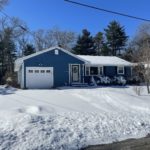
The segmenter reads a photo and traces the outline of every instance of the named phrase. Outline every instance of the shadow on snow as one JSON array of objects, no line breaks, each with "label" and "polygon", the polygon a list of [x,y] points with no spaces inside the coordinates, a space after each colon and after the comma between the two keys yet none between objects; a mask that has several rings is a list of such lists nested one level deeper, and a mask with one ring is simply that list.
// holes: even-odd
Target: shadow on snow
[{"label": "shadow on snow", "polygon": [[102,85],[104,86],[70,86],[58,87],[57,89],[61,90],[65,90],[76,89],[95,89],[108,88],[124,88],[122,89],[126,88],[129,88],[129,86],[125,85],[127,86],[123,86],[119,85],[121,86],[117,85],[110,86],[106,85]]},{"label": "shadow on snow", "polygon": [[8,95],[16,93],[14,92],[18,90],[15,88],[10,87],[6,86],[0,86],[0,95]]}]

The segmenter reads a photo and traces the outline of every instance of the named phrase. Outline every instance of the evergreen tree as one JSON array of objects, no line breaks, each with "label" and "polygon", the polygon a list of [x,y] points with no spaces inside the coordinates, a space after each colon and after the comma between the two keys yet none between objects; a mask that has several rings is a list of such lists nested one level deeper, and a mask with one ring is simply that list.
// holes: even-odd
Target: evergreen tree
[{"label": "evergreen tree", "polygon": [[82,31],[82,35],[78,37],[77,43],[75,47],[74,46],[73,51],[75,54],[88,55],[94,55],[96,54],[96,50],[95,49],[93,37],[91,36],[89,31],[85,29],[83,30]]},{"label": "evergreen tree", "polygon": [[24,51],[23,52],[24,56],[25,56],[35,53],[35,49],[33,45],[31,44],[27,44],[25,47]]},{"label": "evergreen tree", "polygon": [[110,56],[111,54],[110,50],[107,45],[108,44],[104,43],[103,44],[101,51],[101,55],[104,56]]},{"label": "evergreen tree", "polygon": [[114,21],[110,22],[110,23],[105,30],[105,33],[107,41],[108,47],[109,47],[111,51],[111,55],[115,55],[113,56],[119,55],[121,54],[121,50],[123,49],[126,44],[128,37],[126,35],[124,27],[120,25],[117,21]]},{"label": "evergreen tree", "polygon": [[98,55],[102,55],[102,49],[104,44],[104,40],[103,33],[102,32],[98,32],[95,36],[94,39],[96,50],[96,54]]}]

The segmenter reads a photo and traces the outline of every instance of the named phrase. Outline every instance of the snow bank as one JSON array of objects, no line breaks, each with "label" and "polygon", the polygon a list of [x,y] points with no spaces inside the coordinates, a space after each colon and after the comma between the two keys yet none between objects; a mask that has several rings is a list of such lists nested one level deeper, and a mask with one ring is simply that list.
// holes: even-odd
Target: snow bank
[{"label": "snow bank", "polygon": [[77,149],[89,145],[87,144],[106,143],[130,137],[137,137],[144,136],[148,133],[150,133],[150,115],[141,115],[137,116],[136,114],[132,115],[128,114],[121,115],[115,114],[108,114],[104,115],[92,113],[91,114],[87,113],[68,113],[43,115],[21,114],[14,115],[9,118],[10,119],[1,117],[0,122],[0,149],[9,149],[7,150],[16,149],[22,150],[31,149],[60,149],[64,150]]}]

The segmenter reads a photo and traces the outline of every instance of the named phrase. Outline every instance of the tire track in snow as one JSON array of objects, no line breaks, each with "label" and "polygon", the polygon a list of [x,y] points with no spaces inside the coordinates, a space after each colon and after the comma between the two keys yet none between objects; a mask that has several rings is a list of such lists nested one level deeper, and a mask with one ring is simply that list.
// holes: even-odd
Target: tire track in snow
[{"label": "tire track in snow", "polygon": [[40,99],[28,96],[21,94],[17,94],[16,92],[16,95],[21,97],[26,98],[24,97],[31,99],[33,101],[35,101],[41,103],[45,103],[51,106],[52,106],[66,110],[67,108],[67,110],[76,111],[75,109],[68,107],[60,105],[62,106],[60,106],[56,104],[43,100],[41,101]]},{"label": "tire track in snow", "polygon": [[[142,108],[144,107],[134,105],[127,103],[125,99],[124,100],[124,95],[121,93],[116,93],[120,96],[119,97],[115,96],[114,95],[112,100],[111,96],[112,96],[111,92],[113,91],[109,92],[108,91],[106,92],[109,99],[111,99],[114,104],[116,104],[116,107],[118,104],[118,109],[119,107],[122,112],[123,110],[127,112],[131,112],[136,113],[140,111],[145,111],[149,113],[150,113],[150,108],[145,106],[145,108]],[[129,97],[129,99],[133,99],[134,100],[134,98],[137,102],[137,98],[135,97],[133,98],[133,96],[128,95]],[[118,98],[120,97],[123,99]],[[140,101],[141,103],[141,100]]]},{"label": "tire track in snow", "polygon": [[105,99],[107,102],[112,108],[115,112],[119,111],[120,112],[121,110],[121,113],[123,109],[127,111],[129,110],[127,109],[123,106],[123,103],[120,103],[120,98],[118,102],[118,99],[116,98],[117,96],[118,95],[114,96],[113,95],[113,99],[112,96],[108,90],[107,88],[107,91],[103,89],[104,92],[103,95],[105,98]]},{"label": "tire track in snow", "polygon": [[[109,105],[111,107],[113,106],[109,104],[111,103],[109,103],[106,101],[106,97],[100,90],[100,94],[98,94],[94,92],[93,94],[91,92],[90,95],[88,96],[89,95],[83,96],[85,94],[81,93],[74,93],[71,95],[75,96],[80,99],[88,103],[93,106],[100,111],[105,113],[110,112],[110,109],[106,107],[106,104],[105,103],[107,102],[107,106]],[[91,97],[91,93],[92,94],[92,98],[88,98]],[[88,94],[90,93],[86,92],[86,94]]]}]

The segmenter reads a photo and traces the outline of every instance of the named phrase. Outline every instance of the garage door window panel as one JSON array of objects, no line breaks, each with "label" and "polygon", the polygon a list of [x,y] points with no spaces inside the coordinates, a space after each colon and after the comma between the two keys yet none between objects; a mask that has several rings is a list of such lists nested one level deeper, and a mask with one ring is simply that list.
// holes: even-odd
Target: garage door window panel
[{"label": "garage door window panel", "polygon": [[45,70],[41,70],[41,73],[45,73]]},{"label": "garage door window panel", "polygon": [[39,70],[35,70],[35,73],[39,73]]},{"label": "garage door window panel", "polygon": [[33,70],[28,70],[29,73],[33,73]]},{"label": "garage door window panel", "polygon": [[50,70],[46,70],[46,73],[50,73]]}]

